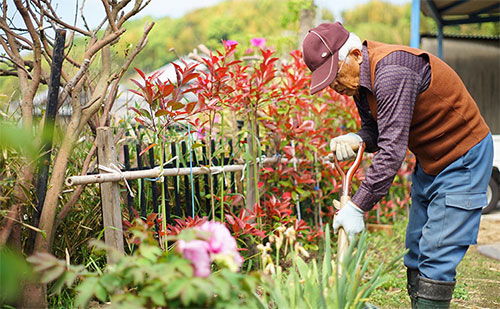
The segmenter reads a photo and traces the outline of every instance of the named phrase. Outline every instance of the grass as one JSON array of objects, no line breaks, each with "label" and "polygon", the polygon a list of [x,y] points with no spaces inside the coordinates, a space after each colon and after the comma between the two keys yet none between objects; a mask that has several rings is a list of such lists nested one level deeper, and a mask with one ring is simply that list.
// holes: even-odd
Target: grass
[{"label": "grass", "polygon": [[[454,293],[451,308],[500,308],[500,262],[486,257],[479,254],[475,246],[471,247],[457,269],[457,274],[456,278],[457,282]],[[401,259],[398,266],[390,273],[390,279],[370,297],[370,302],[380,308],[411,308],[410,301],[406,289],[406,269]],[[380,262],[390,260],[399,254],[404,249],[405,228],[406,230],[407,220],[402,220],[393,225],[393,234],[390,236],[383,232],[371,233],[370,238],[371,247],[369,251],[374,255],[373,268]]]}]

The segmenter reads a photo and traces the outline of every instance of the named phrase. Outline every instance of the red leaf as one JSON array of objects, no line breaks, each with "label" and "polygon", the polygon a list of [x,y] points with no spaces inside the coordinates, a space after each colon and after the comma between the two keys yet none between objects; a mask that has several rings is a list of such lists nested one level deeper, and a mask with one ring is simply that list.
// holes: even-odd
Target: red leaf
[{"label": "red leaf", "polygon": [[225,214],[226,220],[232,225],[236,224],[235,223],[235,220],[233,218],[230,214]]},{"label": "red leaf", "polygon": [[189,115],[192,112],[195,107],[197,103],[195,102],[191,102],[187,104],[186,107],[186,111]]},{"label": "red leaf", "polygon": [[197,73],[191,73],[184,77],[184,79],[182,81],[183,84],[186,84],[191,80],[199,76],[199,74]]},{"label": "red leaf", "polygon": [[140,156],[146,152],[153,147],[157,145],[158,144],[154,143],[150,145],[146,148],[147,149],[142,150],[139,155]]},{"label": "red leaf", "polygon": [[144,80],[145,78],[145,74],[139,69],[135,67],[134,68],[139,74]]},{"label": "red leaf", "polygon": [[133,118],[142,125],[145,125],[144,121],[137,117]]},{"label": "red leaf", "polygon": [[162,88],[162,94],[165,98],[166,97],[171,94],[174,89],[174,85],[170,83],[165,85]]},{"label": "red leaf", "polygon": [[140,115],[142,115],[140,111],[137,109],[133,107],[129,107],[129,109],[134,111],[135,112]]}]

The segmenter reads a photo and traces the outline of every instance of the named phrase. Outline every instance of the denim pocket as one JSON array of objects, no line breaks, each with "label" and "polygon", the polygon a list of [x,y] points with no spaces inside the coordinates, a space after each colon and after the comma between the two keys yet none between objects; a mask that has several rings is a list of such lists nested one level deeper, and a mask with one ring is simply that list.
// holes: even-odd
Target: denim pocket
[{"label": "denim pocket", "polygon": [[487,200],[486,193],[447,193],[445,197],[445,215],[439,242],[439,245],[467,245],[476,244],[482,208],[487,205]]}]

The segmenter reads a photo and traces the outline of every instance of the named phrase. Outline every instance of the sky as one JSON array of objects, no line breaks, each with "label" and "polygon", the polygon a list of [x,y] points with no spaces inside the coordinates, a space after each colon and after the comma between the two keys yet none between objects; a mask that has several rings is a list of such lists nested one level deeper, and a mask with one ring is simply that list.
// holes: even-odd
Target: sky
[{"label": "sky", "polygon": [[[195,9],[214,5],[225,0],[152,0],[148,5],[137,17],[149,15],[156,18],[168,16],[173,18],[177,18],[182,16],[188,12]],[[369,2],[369,0],[314,0],[316,5],[322,8],[328,8],[333,12],[336,19],[340,20],[340,14],[343,10],[353,8],[358,5]],[[99,23],[105,15],[102,6],[101,0],[85,0],[85,6],[84,11],[87,21],[92,27]],[[64,20],[72,20],[75,13],[76,4],[81,5],[82,0],[51,0],[56,10]],[[401,4],[411,2],[411,0],[383,0],[396,4]],[[14,8],[13,0],[8,0],[7,2],[10,8]],[[135,2],[131,1],[132,5]]]}]

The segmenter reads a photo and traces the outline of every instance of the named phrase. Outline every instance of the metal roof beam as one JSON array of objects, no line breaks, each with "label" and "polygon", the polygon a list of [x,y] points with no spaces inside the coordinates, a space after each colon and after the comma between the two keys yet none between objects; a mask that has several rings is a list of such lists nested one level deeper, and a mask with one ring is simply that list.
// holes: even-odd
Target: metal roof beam
[{"label": "metal roof beam", "polygon": [[426,6],[429,10],[432,17],[438,24],[438,25],[442,25],[443,23],[443,21],[440,14],[439,13],[434,0],[426,0],[424,2]]},{"label": "metal roof beam", "polygon": [[449,25],[468,24],[475,23],[496,22],[500,22],[500,16],[491,16],[487,17],[474,17],[463,19],[443,20],[442,23],[447,26]]},{"label": "metal roof beam", "polygon": [[481,9],[477,11],[471,13],[471,15],[477,15],[487,13],[492,10],[500,8],[499,7],[499,3],[495,3],[495,4],[489,6]]},{"label": "metal roof beam", "polygon": [[446,6],[443,7],[437,10],[441,14],[450,9],[457,6],[470,1],[471,0],[460,0],[453,2]]}]

